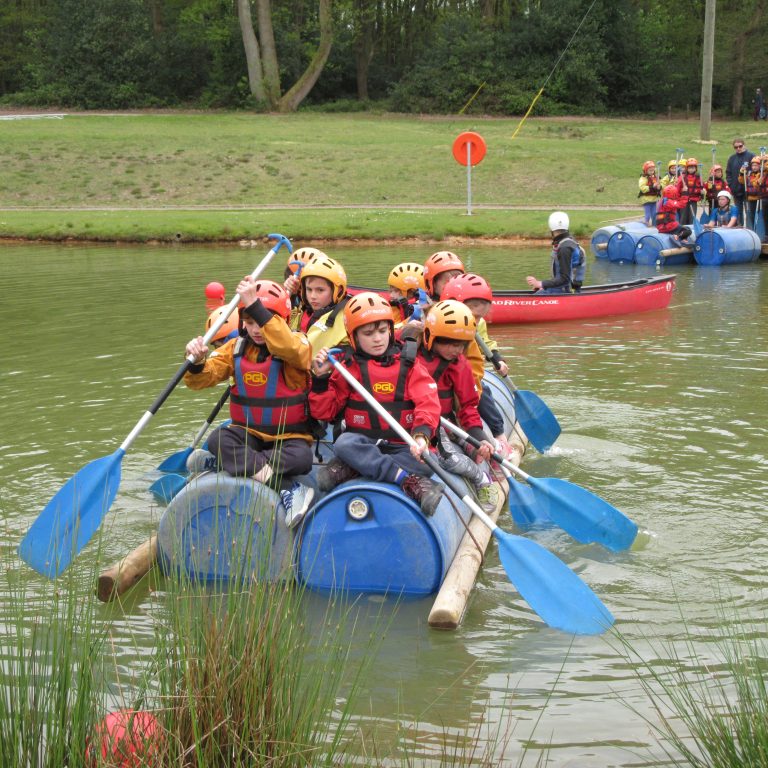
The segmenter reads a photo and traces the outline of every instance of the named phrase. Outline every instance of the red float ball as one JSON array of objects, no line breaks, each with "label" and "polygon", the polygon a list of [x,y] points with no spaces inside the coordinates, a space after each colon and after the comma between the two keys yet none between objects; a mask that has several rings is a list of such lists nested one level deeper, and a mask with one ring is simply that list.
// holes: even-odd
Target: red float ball
[{"label": "red float ball", "polygon": [[225,301],[225,290],[222,284],[214,281],[207,284],[205,289],[206,301],[206,310],[209,314],[214,310],[223,305]]},{"label": "red float ball", "polygon": [[[87,754],[89,765],[94,766],[105,763],[116,768],[138,768],[139,766],[160,765],[160,756],[161,730],[156,717],[149,712],[121,709],[107,714],[96,727],[96,733],[93,743],[88,745]],[[101,762],[97,759],[96,749],[101,756]]]}]

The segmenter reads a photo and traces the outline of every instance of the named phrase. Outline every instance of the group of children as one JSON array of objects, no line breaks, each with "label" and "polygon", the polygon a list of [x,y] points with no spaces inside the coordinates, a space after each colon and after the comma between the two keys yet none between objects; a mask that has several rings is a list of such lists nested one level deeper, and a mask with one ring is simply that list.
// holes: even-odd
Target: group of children
[{"label": "group of children", "polygon": [[[186,354],[195,360],[183,378],[189,388],[200,389],[230,381],[230,422],[214,430],[208,440],[208,451],[194,451],[187,465],[191,472],[219,469],[233,476],[253,478],[279,491],[289,528],[299,523],[309,508],[315,491],[295,478],[312,470],[312,444],[333,424],[333,458],[317,472],[317,486],[325,492],[356,476],[397,484],[428,516],[433,514],[441,498],[442,486],[430,480],[430,470],[419,457],[433,450],[443,467],[469,480],[483,509],[495,509],[499,494],[486,465],[494,452],[509,455],[503,417],[482,380],[485,363],[475,337],[479,333],[491,347],[484,318],[491,308],[491,288],[481,276],[467,273],[459,256],[444,250],[430,256],[423,266],[410,262],[397,265],[388,275],[389,299],[371,291],[349,295],[343,266],[316,248],[301,248],[290,256],[282,283],[245,276],[236,289],[241,299],[238,314],[217,332],[212,353],[198,336],[187,343]],[[409,447],[335,369],[329,357],[331,349],[340,349],[334,364],[343,365],[412,436],[416,446]],[[481,444],[479,448],[457,445],[440,425],[441,416],[456,422]]]},{"label": "group of children", "polygon": [[[653,161],[643,163],[638,195],[643,205],[645,223],[649,226],[655,226],[659,232],[670,234],[683,241],[690,237],[692,223],[696,217],[699,203],[703,200],[707,206],[702,219],[703,227],[735,227],[738,223],[738,208],[734,205],[732,193],[723,175],[722,165],[713,164],[705,181],[701,178],[699,161],[695,158],[682,158],[668,163],[666,176],[659,178],[659,169]],[[768,196],[768,174],[764,180],[762,173],[763,162],[767,158],[755,157],[754,161],[756,168],[755,175],[743,168],[740,180],[745,176],[748,193],[753,179],[765,188],[764,196]]]}]

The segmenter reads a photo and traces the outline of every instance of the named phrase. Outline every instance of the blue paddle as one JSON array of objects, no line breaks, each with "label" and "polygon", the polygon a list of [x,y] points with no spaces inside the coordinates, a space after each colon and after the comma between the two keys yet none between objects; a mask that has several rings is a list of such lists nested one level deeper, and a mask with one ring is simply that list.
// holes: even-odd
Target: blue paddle
[{"label": "blue paddle", "polygon": [[[162,392],[137,423],[118,449],[111,455],[94,460],[81,469],[56,493],[33,523],[18,547],[21,559],[45,577],[54,578],[64,571],[99,528],[116,495],[120,483],[122,458],[152,417],[159,409],[193,363],[195,358],[189,356]],[[203,338],[207,344],[238,305],[240,298],[237,293]],[[257,277],[267,266],[282,245],[290,246],[289,240],[278,234],[271,234],[268,238],[279,241],[267,254],[253,272],[252,277]]]},{"label": "blue paddle", "polygon": [[169,473],[162,476],[156,480],[150,485],[149,490],[153,495],[157,501],[163,504],[168,504],[184,487],[187,484],[188,476],[177,473]]},{"label": "blue paddle", "polygon": [[[515,406],[515,415],[527,437],[536,450],[542,453],[551,448],[562,431],[557,419],[551,410],[541,398],[532,391],[521,390],[516,387],[507,374],[501,377],[512,393]],[[493,354],[479,334],[475,334],[475,338],[485,358],[499,371],[501,358]]]},{"label": "blue paddle", "polygon": [[[459,480],[441,467],[436,459],[427,451],[421,457],[429,467],[491,531],[498,543],[500,560],[508,577],[532,609],[551,627],[575,634],[600,634],[614,622],[613,616],[590,588],[557,557],[534,541],[506,533],[495,524],[476,503]],[[350,385],[398,434],[409,446],[417,444],[409,433],[333,356],[339,350],[330,350],[328,359]]]},{"label": "blue paddle", "polygon": [[162,472],[179,473],[186,473],[186,460],[202,439],[229,397],[230,391],[228,386],[225,392],[224,392],[206,420],[199,430],[190,446],[169,456],[158,465],[157,469]]},{"label": "blue paddle", "polygon": [[[535,516],[539,519],[549,519],[578,541],[584,543],[598,543],[614,551],[625,550],[631,546],[637,534],[637,525],[612,505],[580,486],[558,478],[536,478],[529,475],[495,452],[492,457],[508,471],[524,480],[533,491],[533,498],[544,513]],[[441,417],[442,426],[476,447],[480,445],[479,441],[450,421]],[[516,494],[516,487],[523,487],[518,483],[509,482],[510,492]],[[529,506],[529,498],[525,497],[525,505]]]}]

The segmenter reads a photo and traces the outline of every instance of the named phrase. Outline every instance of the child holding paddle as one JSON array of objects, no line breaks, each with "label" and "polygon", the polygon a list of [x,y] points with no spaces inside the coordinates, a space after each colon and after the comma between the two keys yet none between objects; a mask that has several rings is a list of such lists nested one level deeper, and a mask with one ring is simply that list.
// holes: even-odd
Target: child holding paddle
[{"label": "child holding paddle", "polygon": [[414,437],[415,445],[411,447],[393,430],[349,384],[339,371],[334,371],[328,359],[329,349],[323,346],[314,357],[312,387],[309,397],[312,416],[318,420],[331,421],[343,414],[345,428],[333,444],[335,457],[317,473],[318,488],[327,492],[341,483],[361,476],[371,480],[398,484],[405,494],[418,503],[425,516],[434,514],[442,494],[441,487],[427,477],[432,473],[419,457],[428,450],[439,423],[440,406],[434,381],[413,352],[409,354],[395,343],[394,320],[389,302],[374,292],[363,292],[350,299],[344,310],[343,317],[351,348],[346,361],[339,363]]},{"label": "child holding paddle", "polygon": [[195,451],[190,456],[188,466],[193,470],[222,469],[234,477],[249,477],[278,489],[286,512],[286,523],[292,527],[303,517],[312,499],[313,490],[295,481],[295,476],[308,473],[312,466],[312,425],[309,415],[308,394],[311,350],[305,334],[292,332],[288,325],[291,307],[289,294],[279,283],[245,276],[236,290],[241,298],[239,313],[242,335],[209,354],[201,336],[193,339],[186,345],[186,354],[196,359],[184,376],[184,383],[193,390],[210,387],[230,379],[234,380],[230,392],[230,423],[213,431],[207,440],[212,457],[205,451]]},{"label": "child holding paddle", "polygon": [[292,310],[291,323],[292,327],[298,328],[298,320],[294,322],[294,316],[299,317],[301,313],[301,302],[299,294],[301,273],[308,262],[315,258],[327,258],[326,254],[318,249],[311,247],[302,247],[289,255],[284,272],[284,279],[283,286],[291,297],[292,305]]},{"label": "child holding paddle", "polygon": [[[501,376],[508,375],[508,367],[498,354],[496,342],[490,339],[485,318],[492,308],[492,291],[486,280],[477,274],[465,273],[450,279],[443,289],[440,300],[455,300],[464,303],[472,314],[476,324],[476,333],[483,341],[488,349],[492,350],[498,363],[498,370]],[[505,459],[512,453],[504,429],[504,421],[489,389],[483,387],[479,402],[479,414],[486,423],[498,445],[498,451]]]},{"label": "child holding paddle", "polygon": [[299,292],[301,303],[301,311],[298,318],[294,318],[293,328],[306,333],[312,349],[316,351],[323,347],[335,347],[348,344],[343,318],[343,310],[350,297],[347,293],[347,280],[345,272],[340,263],[319,252],[302,268],[299,283]]},{"label": "child holding paddle", "polygon": [[414,314],[414,303],[418,298],[419,290],[425,290],[424,269],[421,265],[409,262],[399,264],[390,271],[388,278],[389,300],[393,310],[393,314],[396,326],[408,320]]},{"label": "child holding paddle", "polygon": [[730,191],[727,183],[723,176],[723,169],[721,165],[715,163],[712,167],[708,178],[704,185],[704,189],[708,208],[708,213],[710,217],[717,205],[717,200],[718,196],[721,191]]},{"label": "child holding paddle", "polygon": [[436,382],[440,405],[440,415],[458,424],[479,442],[474,461],[456,446],[441,427],[437,446],[441,455],[440,463],[446,469],[465,478],[473,483],[481,507],[487,511],[494,511],[498,503],[498,492],[490,476],[476,462],[489,460],[495,448],[484,432],[479,407],[480,399],[471,368],[464,354],[469,344],[475,340],[476,324],[469,307],[456,300],[441,300],[431,308],[425,320],[423,335],[418,351],[418,357]]},{"label": "child holding paddle", "polygon": [[678,179],[676,184],[679,195],[679,199],[685,203],[684,207],[680,209],[680,215],[679,220],[681,224],[692,224],[697,215],[697,206],[702,197],[703,186],[699,171],[698,162],[696,158],[688,158],[685,162],[685,171]]}]

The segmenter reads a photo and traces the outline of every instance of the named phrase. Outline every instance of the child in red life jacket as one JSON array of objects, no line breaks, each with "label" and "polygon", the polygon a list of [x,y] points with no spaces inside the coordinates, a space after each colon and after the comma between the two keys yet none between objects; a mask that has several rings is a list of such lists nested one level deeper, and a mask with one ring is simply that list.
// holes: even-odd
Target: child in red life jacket
[{"label": "child in red life jacket", "polygon": [[423,266],[410,262],[399,264],[391,270],[388,277],[389,299],[392,307],[395,326],[404,322],[414,313],[414,302],[418,297],[419,289],[425,290],[424,271]]},{"label": "child in red life jacket", "polygon": [[710,217],[717,205],[717,200],[718,196],[721,191],[730,191],[727,183],[723,176],[723,169],[721,165],[716,164],[711,167],[707,181],[704,184],[704,188],[707,205],[707,212]]},{"label": "child in red life jacket", "polygon": [[330,364],[327,347],[322,349],[314,357],[312,390],[310,394],[311,413],[318,420],[331,421],[343,413],[345,429],[332,446],[336,457],[317,473],[318,487],[325,492],[358,476],[399,485],[406,495],[418,502],[423,513],[428,517],[435,512],[442,493],[440,486],[427,478],[431,471],[419,458],[427,450],[439,424],[440,405],[434,381],[414,354],[405,354],[394,342],[394,324],[391,307],[387,301],[374,292],[363,292],[352,298],[345,307],[344,319],[352,350],[349,360],[341,363],[412,435],[417,445],[410,448]]},{"label": "child in red life jacket", "polygon": [[656,215],[656,227],[659,232],[669,234],[674,236],[679,240],[684,240],[690,236],[691,232],[690,228],[681,225],[677,217],[678,211],[686,207],[686,202],[679,199],[679,195],[677,187],[673,185],[668,185],[663,192],[663,196]]},{"label": "child in red life jacket", "polygon": [[[476,333],[484,342],[499,365],[499,373],[503,376],[508,375],[508,366],[498,353],[497,344],[489,337],[485,318],[492,308],[492,291],[486,280],[477,274],[466,273],[457,276],[448,281],[441,294],[441,300],[455,300],[463,303],[471,312],[476,324]],[[512,453],[506,437],[504,419],[495,402],[490,390],[484,387],[480,395],[479,408],[480,415],[487,425],[498,445],[499,452],[506,458]]]},{"label": "child in red life jacket", "polygon": [[[482,443],[475,453],[477,462],[489,459],[494,447],[484,432],[479,411],[479,396],[472,370],[464,354],[468,344],[474,340],[476,329],[474,317],[468,307],[457,300],[438,301],[430,310],[426,318],[418,357],[436,382],[442,416],[456,423]],[[468,479],[475,485],[479,502],[486,511],[494,511],[498,503],[498,492],[490,477],[452,442],[442,427],[438,443],[443,467]]]},{"label": "child in red life jacket", "polygon": [[677,181],[677,187],[679,194],[679,199],[686,204],[681,210],[680,219],[681,224],[691,224],[696,217],[698,202],[702,199],[703,189],[702,181],[698,171],[698,161],[694,158],[687,158],[685,172]]},{"label": "child in red life jacket", "polygon": [[658,200],[660,196],[662,188],[656,172],[656,164],[652,161],[646,161],[642,167],[642,174],[639,180],[639,189],[638,196],[644,208],[644,220],[647,226],[652,226],[655,216]]},{"label": "child in red life jacket", "polygon": [[315,352],[324,347],[330,348],[348,344],[343,318],[343,310],[350,297],[347,293],[347,280],[345,272],[340,263],[319,252],[308,261],[301,271],[299,293],[301,304],[301,312],[298,318],[294,318],[293,329],[305,332],[312,348]]},{"label": "child in red life jacket", "polygon": [[194,451],[188,462],[188,468],[200,470],[220,468],[234,477],[249,477],[278,489],[285,509],[287,525],[295,525],[307,510],[312,498],[312,490],[294,481],[294,476],[308,473],[312,466],[312,425],[309,414],[308,390],[310,381],[311,349],[304,334],[292,332],[287,323],[290,313],[290,297],[282,286],[270,280],[257,280],[247,275],[236,288],[242,300],[240,315],[243,335],[228,342],[209,355],[202,337],[193,338],[186,346],[186,353],[196,359],[184,378],[185,384],[192,389],[203,389],[231,379],[230,412],[232,422],[213,431],[207,440],[212,457],[205,451]]}]

